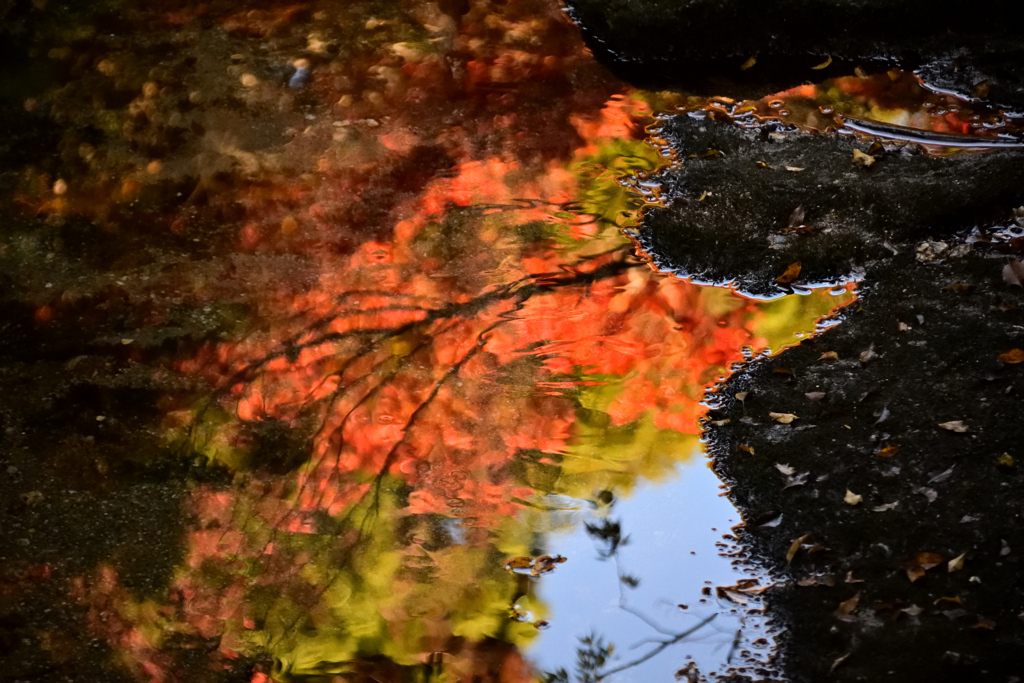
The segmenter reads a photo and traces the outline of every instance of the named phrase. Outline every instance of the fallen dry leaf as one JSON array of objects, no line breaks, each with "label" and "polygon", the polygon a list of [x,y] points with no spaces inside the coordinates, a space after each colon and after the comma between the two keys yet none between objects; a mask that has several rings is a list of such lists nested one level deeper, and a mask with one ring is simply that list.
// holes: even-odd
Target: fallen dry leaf
[{"label": "fallen dry leaf", "polygon": [[994,630],[996,626],[995,622],[991,620],[979,617],[979,622],[971,626],[972,629]]},{"label": "fallen dry leaf", "polygon": [[830,676],[834,671],[839,666],[851,656],[852,652],[851,651],[835,659],[832,664],[829,671]]},{"label": "fallen dry leaf", "polygon": [[933,600],[933,605],[938,605],[943,602],[951,602],[960,605],[964,605],[962,600],[959,596],[949,597],[944,596],[937,598],[934,602]]},{"label": "fallen dry leaf", "polygon": [[727,599],[740,605],[747,605],[750,599],[744,594],[734,590],[719,587],[717,590],[718,597]]},{"label": "fallen dry leaf", "polygon": [[874,344],[870,344],[872,345],[866,350],[860,353],[859,358],[861,363],[865,364],[869,363],[877,358],[878,354],[874,350]]},{"label": "fallen dry leaf", "polygon": [[906,569],[907,576],[911,583],[915,582],[926,574],[926,570],[925,570],[919,566],[915,565]]},{"label": "fallen dry leaf", "polygon": [[1015,460],[1012,455],[1008,453],[1004,453],[997,457],[997,463],[1001,466],[1005,468],[1011,468],[1015,465]]},{"label": "fallen dry leaf", "polygon": [[827,68],[832,62],[831,56],[828,56],[825,61],[818,64],[810,68],[813,70],[821,70]]},{"label": "fallen dry leaf", "polygon": [[968,427],[960,420],[956,420],[937,424],[940,428],[958,433],[964,433],[968,431]]},{"label": "fallen dry leaf", "polygon": [[773,419],[782,424],[791,424],[794,420],[799,419],[795,414],[783,413],[769,412],[769,416]]},{"label": "fallen dry leaf", "polygon": [[741,71],[747,70],[752,67],[756,64],[756,57],[752,57],[747,60],[739,67]]},{"label": "fallen dry leaf", "polygon": [[837,352],[833,351],[827,351],[829,352],[824,352],[819,356],[818,360],[838,360],[838,356]]},{"label": "fallen dry leaf", "polygon": [[788,171],[793,172],[799,172],[805,170],[805,169],[801,167],[787,166],[784,168]]},{"label": "fallen dry leaf", "polygon": [[938,495],[934,489],[923,487],[914,487],[912,492],[922,494],[927,498],[929,503],[933,502],[937,499]]},{"label": "fallen dry leaf", "polygon": [[505,568],[508,570],[527,568],[532,567],[534,560],[532,557],[516,557],[506,561]]},{"label": "fallen dry leaf", "polygon": [[912,560],[913,563],[920,566],[926,570],[937,566],[945,561],[942,555],[932,552],[921,552],[914,556]]},{"label": "fallen dry leaf", "polygon": [[888,511],[894,509],[898,506],[898,500],[891,503],[878,506],[872,508],[872,511],[877,512],[883,512]]},{"label": "fallen dry leaf", "polygon": [[794,476],[787,477],[786,484],[783,489],[786,489],[792,487],[805,485],[809,477],[810,472],[805,472]]},{"label": "fallen dry leaf", "polygon": [[904,608],[900,610],[900,611],[909,615],[910,616],[917,616],[921,614],[924,610],[916,605],[911,605],[910,607]]},{"label": "fallen dry leaf", "polygon": [[[776,278],[776,281],[781,284],[790,284],[798,277],[802,269],[802,265],[800,261],[798,261],[788,265],[783,274]],[[799,220],[802,220],[802,207],[797,207],[800,214]],[[790,220],[792,226],[793,217],[791,216]],[[795,211],[794,216],[798,213]]]},{"label": "fallen dry leaf", "polygon": [[786,558],[787,564],[791,563],[796,554],[805,540],[809,538],[810,534],[805,534],[792,542],[786,554]]},{"label": "fallen dry leaf", "polygon": [[952,475],[955,465],[940,473],[935,474],[928,479],[928,484],[935,483],[940,483],[948,479]]},{"label": "fallen dry leaf", "polygon": [[1005,363],[1010,364],[1018,364],[1024,362],[1024,350],[1019,348],[1015,348],[998,355],[999,359]]},{"label": "fallen dry leaf", "polygon": [[854,493],[847,489],[844,499],[846,503],[852,506],[858,505],[862,500],[862,496]]},{"label": "fallen dry leaf", "polygon": [[743,402],[747,397],[749,393],[750,392],[742,391],[744,392],[739,392],[734,395],[735,399],[741,402]]},{"label": "fallen dry leaf", "polygon": [[857,607],[861,595],[860,591],[852,597],[840,603],[836,612],[837,615],[850,615]]},{"label": "fallen dry leaf", "polygon": [[787,464],[776,463],[775,468],[783,474],[789,476],[795,474],[796,470]]},{"label": "fallen dry leaf", "polygon": [[853,149],[853,160],[855,164],[867,167],[875,163],[876,158],[857,149]]},{"label": "fallen dry leaf", "polygon": [[900,446],[896,445],[888,446],[881,449],[877,452],[877,456],[886,458],[894,456],[900,449]]},{"label": "fallen dry leaf", "polygon": [[817,391],[805,393],[805,397],[809,400],[813,401],[817,401],[821,400],[826,396],[826,392]]},{"label": "fallen dry leaf", "polygon": [[965,553],[954,558],[947,563],[948,572],[952,572],[962,570],[964,563]]},{"label": "fallen dry leaf", "polygon": [[787,223],[787,227],[795,227],[803,224],[806,212],[802,204],[794,209],[789,218]]},{"label": "fallen dry leaf", "polygon": [[738,450],[749,453],[751,455],[755,454],[755,449],[748,445],[742,444],[738,446]]},{"label": "fallen dry leaf", "polygon": [[1024,286],[1024,263],[1015,260],[1007,264],[1003,269],[1002,274],[1004,282],[1012,286]]}]

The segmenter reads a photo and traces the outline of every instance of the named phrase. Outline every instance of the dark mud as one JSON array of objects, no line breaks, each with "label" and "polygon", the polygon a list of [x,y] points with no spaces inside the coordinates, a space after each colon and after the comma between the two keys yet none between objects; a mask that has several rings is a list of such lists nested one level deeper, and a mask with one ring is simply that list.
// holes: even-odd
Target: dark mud
[{"label": "dark mud", "polygon": [[767,4],[745,0],[728,0],[712,2],[569,0],[567,9],[583,30],[588,45],[603,64],[630,82],[649,88],[674,88],[703,95],[753,98],[802,83],[850,73],[857,67],[869,72],[883,72],[891,68],[920,69],[935,86],[954,89],[967,96],[987,97],[998,104],[1019,109],[1024,105],[1024,36],[1018,24],[1007,19],[1018,9],[1012,2],[990,2],[968,8],[961,3],[914,0],[895,3],[884,0],[807,0]]},{"label": "dark mud", "polygon": [[720,404],[705,424],[717,472],[731,487],[730,495],[747,520],[739,535],[754,561],[770,568],[780,580],[767,594],[768,608],[787,626],[780,669],[785,680],[1008,681],[1022,675],[1019,653],[1024,645],[1024,592],[1019,584],[1021,459],[1022,366],[1003,354],[1022,345],[1024,292],[1003,280],[1003,269],[1021,247],[1012,209],[1019,201],[1024,160],[1015,151],[935,157],[909,147],[872,150],[873,164],[855,164],[853,149],[868,153],[869,146],[852,140],[766,130],[742,131],[726,123],[678,116],[664,125],[663,136],[679,153],[681,167],[665,175],[669,207],[648,213],[640,238],[658,264],[702,280],[731,280],[748,292],[765,295],[854,275],[862,279],[860,300],[839,315],[843,323],[780,354],[746,364],[713,396]]}]

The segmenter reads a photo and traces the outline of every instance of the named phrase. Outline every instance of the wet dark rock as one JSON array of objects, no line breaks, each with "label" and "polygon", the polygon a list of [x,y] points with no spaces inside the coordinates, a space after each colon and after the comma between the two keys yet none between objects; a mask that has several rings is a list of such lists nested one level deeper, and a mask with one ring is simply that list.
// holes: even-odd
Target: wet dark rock
[{"label": "wet dark rock", "polygon": [[[768,609],[785,623],[782,665],[785,680],[1003,681],[1020,674],[1019,652],[1024,648],[1024,598],[1016,549],[1024,546],[1018,501],[1024,492],[1021,469],[1023,365],[999,357],[1022,344],[1024,293],[1003,280],[1004,265],[1016,256],[1017,239],[988,239],[985,228],[966,236],[966,229],[999,215],[1012,225],[1014,203],[1019,201],[1021,160],[1011,152],[936,158],[905,150],[880,154],[870,168],[853,165],[852,140],[743,131],[721,123],[679,118],[666,125],[666,135],[682,153],[682,169],[672,175],[671,195],[689,200],[649,214],[642,239],[658,260],[708,279],[728,278],[730,265],[744,289],[768,295],[786,288],[775,280],[793,261],[803,263],[800,279],[827,280],[863,267],[862,297],[842,314],[843,323],[776,356],[747,363],[717,392],[707,428],[716,471],[731,487],[730,496],[750,523],[739,534],[753,561],[768,566],[780,580],[767,594]],[[804,206],[803,223],[817,228],[809,233],[783,233],[797,205]],[[770,413],[796,415],[791,424],[780,424]],[[806,479],[798,487],[781,469]],[[806,170],[787,173],[786,163]],[[708,147],[725,153],[705,157]]]},{"label": "wet dark rock", "polygon": [[[848,137],[787,132],[773,124],[747,130],[692,114],[666,118],[659,133],[675,151],[680,163],[659,176],[669,206],[648,210],[638,239],[659,267],[702,282],[733,282],[739,290],[766,297],[790,291],[792,284],[816,284],[839,281],[870,270],[901,252],[916,249],[921,242],[1010,218],[1013,208],[1024,204],[1024,151],[1011,150],[940,157],[927,155],[914,146],[878,150]],[[798,276],[786,278],[787,267],[800,263]],[[868,165],[857,162],[855,151],[875,160]]]},{"label": "wet dark rock", "polygon": [[[626,80],[651,89],[675,88],[701,95],[755,98],[799,84],[852,73],[856,67],[877,73],[896,66],[908,70],[923,68],[930,80],[968,95],[988,96],[993,102],[1017,108],[1024,107],[1024,27],[1010,19],[1019,7],[1006,0],[967,6],[953,1],[905,0],[803,0],[768,4],[751,0],[709,0],[697,2],[674,0],[569,0],[568,9],[597,58]],[[814,69],[831,59],[826,67]]]}]

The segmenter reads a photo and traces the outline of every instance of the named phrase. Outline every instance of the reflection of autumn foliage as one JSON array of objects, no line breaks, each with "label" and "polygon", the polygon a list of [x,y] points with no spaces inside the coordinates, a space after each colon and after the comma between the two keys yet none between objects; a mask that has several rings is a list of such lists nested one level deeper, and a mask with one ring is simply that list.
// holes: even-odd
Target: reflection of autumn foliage
[{"label": "reflection of autumn foliage", "polygon": [[[218,13],[217,5],[155,9],[154,31],[172,31],[189,57],[142,72],[126,51],[95,52],[89,69],[53,97],[53,105],[73,127],[103,130],[107,144],[67,137],[63,169],[26,171],[20,199],[27,211],[53,217],[87,217],[105,231],[150,231],[173,244],[212,241],[219,258],[150,269],[130,294],[175,306],[240,301],[246,305],[245,329],[208,342],[173,365],[181,376],[202,379],[210,390],[191,408],[172,411],[165,422],[168,439],[232,473],[232,485],[194,484],[186,556],[162,604],[133,597],[106,567],[74,583],[72,594],[88,608],[91,629],[110,643],[133,674],[156,681],[217,679],[225,670],[249,677],[255,658],[271,654],[274,668],[260,664],[251,681],[340,674],[347,680],[411,680],[443,670],[450,680],[522,681],[532,677],[516,647],[536,636],[535,626],[510,619],[511,604],[531,600],[529,582],[504,570],[506,557],[530,554],[541,542],[520,514],[552,492],[592,501],[603,491],[627,492],[637,480],[662,478],[694,449],[703,390],[750,346],[761,346],[754,302],[661,276],[636,258],[624,233],[639,218],[645,174],[667,162],[643,141],[655,96],[626,90],[601,72],[553,2],[473,2],[280,5]],[[199,27],[213,23],[232,47],[203,46]],[[42,324],[69,311],[71,304],[58,299],[40,306]]]},{"label": "reflection of autumn foliage", "polygon": [[[1020,119],[955,96],[930,90],[912,73],[893,70],[884,74],[834,78],[818,84],[806,84],[754,101],[735,102],[726,98],[691,98],[687,106],[708,109],[719,116],[748,121],[752,115],[759,121],[772,120],[816,132],[833,131],[843,127],[843,117],[852,117],[937,134],[951,134],[979,141],[992,140],[1007,134],[1020,135]],[[925,147],[931,153],[940,153],[941,147]]]}]

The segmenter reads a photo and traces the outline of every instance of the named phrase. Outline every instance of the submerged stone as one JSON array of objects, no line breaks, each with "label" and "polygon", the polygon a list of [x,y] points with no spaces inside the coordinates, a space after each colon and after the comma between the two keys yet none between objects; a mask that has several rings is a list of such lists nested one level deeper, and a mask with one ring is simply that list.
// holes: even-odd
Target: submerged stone
[{"label": "submerged stone", "polygon": [[858,67],[870,72],[883,72],[891,68],[920,69],[936,84],[1017,108],[1024,106],[1024,30],[1019,22],[1008,21],[1018,8],[1016,4],[1001,0],[967,8],[961,2],[914,0],[807,0],[765,4],[751,0],[682,1],[674,0],[568,0],[568,12],[581,27],[588,45],[598,58],[624,79],[648,88],[676,88],[697,94],[750,98],[791,87],[805,81],[852,73]]}]

